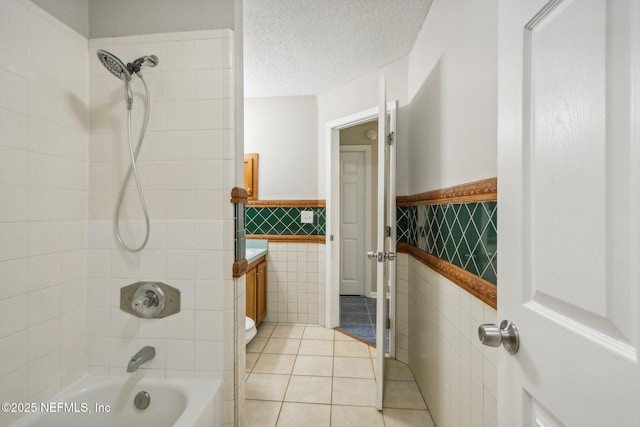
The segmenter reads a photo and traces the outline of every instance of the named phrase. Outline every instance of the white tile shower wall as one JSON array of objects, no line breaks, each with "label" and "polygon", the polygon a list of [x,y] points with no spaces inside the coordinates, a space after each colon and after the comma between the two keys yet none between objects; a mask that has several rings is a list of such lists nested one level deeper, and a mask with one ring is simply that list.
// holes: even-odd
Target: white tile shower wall
[{"label": "white tile shower wall", "polygon": [[483,347],[477,338],[477,327],[484,323],[496,323],[496,311],[459,287],[412,257],[409,257],[408,267],[409,315],[409,363],[436,424],[441,427],[456,426],[474,426],[497,427],[497,352],[495,348]]},{"label": "white tile shower wall", "polygon": [[[0,402],[35,402],[45,400],[84,375],[86,371],[86,249],[88,133],[88,101],[87,40],[30,2],[22,0],[2,0],[0,4]],[[0,425],[6,425],[15,419],[9,414],[1,414]]]},{"label": "white tile shower wall", "polygon": [[[89,40],[91,124],[90,145],[88,289],[89,322],[88,355],[90,373],[116,375],[123,374],[129,358],[144,345],[154,345],[157,350],[156,358],[140,370],[145,374],[164,377],[222,378],[225,386],[225,424],[234,424],[235,309],[236,299],[232,278],[234,223],[230,192],[235,183],[235,160],[233,117],[233,39],[231,30],[213,30]],[[156,54],[160,60],[157,67],[142,70],[151,95],[149,128],[140,153],[139,170],[151,221],[151,237],[146,248],[134,255],[121,249],[115,243],[112,223],[118,191],[129,166],[129,149],[125,130],[126,116],[122,83],[103,68],[96,57],[97,49],[105,49],[127,62],[143,55]],[[119,288],[139,280],[160,280],[181,290],[182,308],[179,314],[160,319],[139,319],[119,310]],[[132,245],[142,240],[145,227],[134,183],[132,179],[127,188],[120,225],[124,239]],[[136,142],[143,115],[144,103],[142,83],[134,76],[133,133]]]},{"label": "white tile shower wall", "polygon": [[325,274],[325,245],[316,243],[277,243],[271,242],[269,246],[269,250],[267,258],[268,281],[267,290],[267,315],[264,321],[276,323],[324,324],[325,290],[324,280]]}]

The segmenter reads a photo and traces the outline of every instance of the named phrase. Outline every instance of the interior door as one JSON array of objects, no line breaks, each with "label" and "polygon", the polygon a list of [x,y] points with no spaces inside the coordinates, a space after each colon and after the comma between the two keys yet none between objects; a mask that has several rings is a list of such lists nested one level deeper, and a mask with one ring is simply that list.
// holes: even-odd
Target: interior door
[{"label": "interior door", "polygon": [[[386,105],[385,75],[381,72],[379,84],[378,150],[377,222],[376,245],[377,250],[369,253],[369,257],[374,259],[377,264],[376,285],[376,408],[382,411],[384,395],[384,368],[386,355],[388,348],[386,343],[388,314],[387,309],[387,295],[394,295],[395,291],[395,168],[395,103]],[[392,114],[388,114],[387,107],[389,106]]]},{"label": "interior door", "polygon": [[340,152],[340,204],[342,208],[340,214],[340,295],[365,295],[365,260],[363,256],[365,249],[364,239],[365,235],[365,209],[371,209],[365,203],[365,151],[347,151],[344,146]]},{"label": "interior door", "polygon": [[498,316],[516,324],[521,338],[520,350],[512,356],[500,350],[498,381],[498,424],[502,426],[636,426],[640,421],[640,369],[638,361],[640,298],[640,227],[640,122],[640,2],[632,0],[501,0],[499,10],[499,214],[499,241]]}]

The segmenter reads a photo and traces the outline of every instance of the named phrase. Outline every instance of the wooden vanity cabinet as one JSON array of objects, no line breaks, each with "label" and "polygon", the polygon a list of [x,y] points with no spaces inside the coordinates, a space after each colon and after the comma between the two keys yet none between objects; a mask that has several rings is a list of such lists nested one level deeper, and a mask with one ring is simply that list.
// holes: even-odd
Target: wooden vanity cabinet
[{"label": "wooden vanity cabinet", "polygon": [[256,325],[259,325],[266,315],[267,281],[266,257],[262,257],[250,264],[246,276],[246,315],[254,320]]}]

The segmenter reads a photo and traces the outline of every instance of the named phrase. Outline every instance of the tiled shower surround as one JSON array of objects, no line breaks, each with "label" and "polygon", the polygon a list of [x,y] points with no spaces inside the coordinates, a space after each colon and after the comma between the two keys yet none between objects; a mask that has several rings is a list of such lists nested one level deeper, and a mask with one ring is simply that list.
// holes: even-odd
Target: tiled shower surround
[{"label": "tiled shower surround", "polygon": [[[236,306],[245,296],[235,294],[230,272],[233,261],[233,210],[228,198],[234,183],[235,171],[232,32],[227,30],[205,31],[87,40],[27,0],[4,0],[0,2],[0,344],[0,399],[12,402],[44,402],[86,374],[126,375],[127,360],[144,345],[156,346],[157,357],[139,371],[147,375],[172,377],[225,378],[225,424],[234,424],[234,369],[235,359],[234,334]],[[134,255],[117,248],[112,230],[116,194],[129,163],[125,132],[126,118],[122,82],[107,72],[95,57],[97,48],[107,49],[127,62],[146,54],[158,55],[159,67],[143,71],[151,90],[151,121],[140,155],[139,168],[151,219],[151,238],[146,249]],[[124,314],[119,308],[119,287],[141,279],[162,280],[182,290],[182,313],[162,319],[145,320]],[[129,184],[121,224],[125,240],[139,242],[143,225],[134,188]],[[140,126],[143,103],[140,82],[134,77],[134,139]],[[15,420],[9,413],[0,415],[2,427]]]},{"label": "tiled shower surround", "polygon": [[[83,376],[87,371],[86,244],[87,217],[89,100],[87,67],[88,61],[87,40],[27,1],[1,0],[0,5],[0,402],[36,402],[48,399]],[[0,426],[8,425],[20,414],[1,413]]]},{"label": "tiled shower surround", "polygon": [[399,242],[407,243],[464,269],[492,283],[497,284],[497,202],[493,201],[403,206],[397,206],[397,233]]},{"label": "tiled shower surround", "polygon": [[[231,267],[233,263],[233,206],[228,202],[235,175],[233,76],[232,62],[233,46],[232,31],[214,30],[89,40],[90,100],[91,118],[89,152],[88,305],[89,311],[88,356],[89,373],[95,374],[122,375],[131,356],[145,345],[155,346],[158,354],[145,368],[148,375],[185,378],[220,378],[225,380],[225,423],[234,422],[233,398],[235,305]],[[117,245],[113,235],[113,219],[117,195],[129,165],[129,152],[126,133],[126,115],[122,82],[109,73],[96,58],[96,49],[105,49],[126,61],[154,53],[159,59],[159,66],[142,70],[151,94],[151,110],[148,130],[140,154],[138,166],[151,220],[151,235],[147,247],[138,253],[128,253]],[[120,311],[120,287],[141,280],[159,280],[180,289],[182,302],[181,313],[161,319],[140,319]],[[125,196],[120,223],[123,239],[133,247],[144,237],[144,222],[134,180],[130,179]],[[144,105],[143,87],[138,77],[134,77],[133,132],[135,143],[142,121]]]}]

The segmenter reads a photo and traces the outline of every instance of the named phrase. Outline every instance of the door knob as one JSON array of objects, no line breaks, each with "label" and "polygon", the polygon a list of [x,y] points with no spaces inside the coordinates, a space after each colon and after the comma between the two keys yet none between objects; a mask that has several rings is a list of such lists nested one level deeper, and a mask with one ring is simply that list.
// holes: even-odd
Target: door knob
[{"label": "door knob", "polygon": [[384,258],[383,259],[384,255],[382,252],[370,251],[366,253],[368,254],[367,255],[368,259],[373,260],[377,260],[378,262],[382,262]]},{"label": "door knob", "polygon": [[499,327],[494,324],[485,324],[478,327],[478,336],[481,343],[491,347],[498,347],[502,344],[507,351],[511,354],[517,353],[519,349],[519,334],[515,324],[508,320],[503,320]]},{"label": "door knob", "polygon": [[386,259],[390,261],[394,261],[396,258],[396,254],[393,252],[386,252],[384,256],[385,256]]}]

